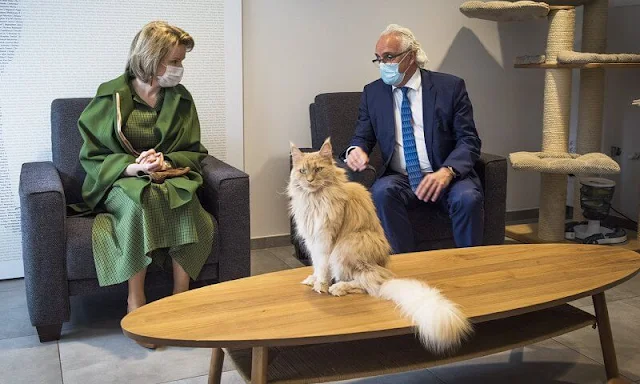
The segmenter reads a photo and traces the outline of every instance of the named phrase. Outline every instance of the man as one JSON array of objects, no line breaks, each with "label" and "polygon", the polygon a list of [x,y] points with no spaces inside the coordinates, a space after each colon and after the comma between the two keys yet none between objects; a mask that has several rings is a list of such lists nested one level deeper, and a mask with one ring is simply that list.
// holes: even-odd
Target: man
[{"label": "man", "polygon": [[410,30],[391,23],[382,33],[376,45],[374,64],[379,65],[381,78],[365,86],[362,95],[356,129],[349,148],[345,152],[347,165],[354,171],[362,171],[368,163],[369,155],[376,143],[380,146],[384,165],[370,190],[386,235],[395,253],[417,251],[408,213],[420,204],[437,204],[448,213],[452,221],[455,244],[461,248],[482,244],[484,215],[481,185],[473,167],[480,154],[481,143],[474,124],[472,108],[463,80],[454,76],[423,69],[427,61],[426,55]]}]

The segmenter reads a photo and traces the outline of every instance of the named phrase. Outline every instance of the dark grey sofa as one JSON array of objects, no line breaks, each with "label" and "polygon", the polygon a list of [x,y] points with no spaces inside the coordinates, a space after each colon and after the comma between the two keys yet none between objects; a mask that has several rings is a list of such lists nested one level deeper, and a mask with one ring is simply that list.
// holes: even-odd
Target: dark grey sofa
[{"label": "dark grey sofa", "polygon": [[[358,114],[361,92],[320,93],[309,107],[312,142],[312,148],[305,148],[304,151],[317,151],[327,137],[331,137],[332,145],[336,156],[347,148],[354,132]],[[485,228],[483,244],[488,245],[502,244],[504,242],[505,224],[507,169],[506,159],[500,156],[483,153],[474,168],[478,174],[482,183],[485,197]],[[454,247],[452,228],[449,216],[430,205],[423,205],[421,208],[410,213],[410,218],[412,222],[419,250],[428,250]],[[372,185],[376,177],[376,170],[382,167],[382,158],[377,145],[370,156],[370,167],[361,173],[349,172],[350,178],[368,187]],[[293,220],[291,226],[291,240],[294,245],[297,257],[307,262],[308,254],[297,235]],[[343,162],[338,159],[339,165],[346,168]]]},{"label": "dark grey sofa", "polygon": [[[29,315],[32,323],[37,329],[41,342],[60,339],[62,322],[68,321],[70,317],[70,296],[118,290],[126,291],[127,283],[105,287],[99,287],[93,259],[91,236],[93,217],[67,217],[66,205],[81,202],[81,186],[86,174],[78,161],[82,140],[77,127],[77,121],[81,113],[92,99],[86,98],[53,100],[51,109],[52,162],[36,162],[23,164],[20,177],[19,192],[21,206],[22,240],[26,291]],[[212,214],[215,220],[214,247],[197,280],[199,285],[225,281],[250,276],[250,264],[249,178],[247,174],[209,155],[203,162],[204,187],[199,193],[200,200],[206,210]],[[171,271],[162,272],[150,266],[146,281],[147,286],[171,284]]]}]

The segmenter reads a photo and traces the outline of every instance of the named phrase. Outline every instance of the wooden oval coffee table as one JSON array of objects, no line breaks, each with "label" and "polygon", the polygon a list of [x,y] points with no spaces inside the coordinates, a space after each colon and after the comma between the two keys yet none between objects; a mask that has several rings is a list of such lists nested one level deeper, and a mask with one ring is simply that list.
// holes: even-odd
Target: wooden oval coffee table
[{"label": "wooden oval coffee table", "polygon": [[[453,356],[435,356],[425,351],[416,340],[410,322],[401,317],[392,303],[364,295],[337,297],[318,294],[300,283],[312,270],[308,267],[271,273],[208,286],[153,302],[127,315],[121,323],[124,333],[134,340],[161,345],[212,348],[209,383],[219,383],[225,350],[235,362],[238,371],[254,383],[276,382],[287,383],[319,382],[413,370],[487,355],[536,342],[597,323],[608,378],[618,377],[618,370],[605,299],[604,291],[629,279],[640,270],[640,254],[615,247],[567,244],[537,244],[476,247],[394,255],[390,267],[398,276],[424,280],[458,304],[474,324],[475,333]],[[596,317],[564,303],[592,295]]]}]

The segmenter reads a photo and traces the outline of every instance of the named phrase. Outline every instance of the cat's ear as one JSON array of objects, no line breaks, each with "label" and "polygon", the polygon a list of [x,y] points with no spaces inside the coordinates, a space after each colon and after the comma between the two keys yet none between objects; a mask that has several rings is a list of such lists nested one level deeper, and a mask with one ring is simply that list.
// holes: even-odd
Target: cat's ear
[{"label": "cat's ear", "polygon": [[332,158],[333,154],[332,151],[332,147],[330,139],[330,137],[328,137],[324,142],[319,152],[321,156],[325,157]]},{"label": "cat's ear", "polygon": [[294,164],[298,163],[302,158],[303,157],[303,153],[291,142],[290,143],[290,151],[292,158]]}]

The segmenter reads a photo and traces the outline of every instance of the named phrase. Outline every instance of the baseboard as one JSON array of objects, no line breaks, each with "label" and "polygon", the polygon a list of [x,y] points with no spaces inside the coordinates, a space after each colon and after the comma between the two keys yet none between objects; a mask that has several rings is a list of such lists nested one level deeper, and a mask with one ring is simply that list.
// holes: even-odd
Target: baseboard
[{"label": "baseboard", "polygon": [[[250,246],[252,250],[278,247],[291,246],[291,239],[289,234],[283,234],[285,235],[280,235],[252,238],[250,242]],[[506,212],[505,219],[507,225],[524,223],[537,221],[539,214],[539,209],[535,208],[536,209],[529,209]],[[637,229],[634,223],[626,219],[619,217],[610,214],[610,215],[606,220],[606,224],[619,227],[633,230]],[[567,205],[566,210],[566,219],[571,220],[573,213],[573,208]]]},{"label": "baseboard", "polygon": [[506,212],[505,216],[505,220],[506,224],[510,224],[526,222],[533,221],[537,220],[539,215],[539,209],[535,208],[536,209],[530,209],[514,211],[510,211]]},{"label": "baseboard", "polygon": [[[507,225],[528,223],[537,221],[539,214],[539,209],[528,209],[526,210],[512,211],[506,212],[505,221]],[[636,224],[630,220],[622,217],[616,216],[614,212],[610,212],[609,216],[605,219],[603,224],[612,227],[618,227],[633,230],[637,230]],[[566,210],[566,214],[565,218],[568,220],[572,220],[573,216],[573,207],[567,205]]]},{"label": "baseboard", "polygon": [[264,237],[252,238],[250,241],[250,246],[252,250],[270,248],[276,247],[291,246],[291,238],[289,234],[284,235],[268,236]]}]

